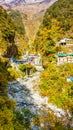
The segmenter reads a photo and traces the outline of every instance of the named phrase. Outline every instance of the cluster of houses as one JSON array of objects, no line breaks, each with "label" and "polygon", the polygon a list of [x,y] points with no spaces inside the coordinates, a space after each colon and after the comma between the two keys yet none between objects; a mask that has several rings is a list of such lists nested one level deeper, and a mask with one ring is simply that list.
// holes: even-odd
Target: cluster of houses
[{"label": "cluster of houses", "polygon": [[[60,65],[64,63],[73,63],[73,39],[63,38],[65,39],[61,39],[58,43],[57,46],[65,47],[70,51],[68,53],[64,52],[58,52],[57,56],[56,54],[57,61],[57,65]],[[69,76],[66,78],[67,82],[73,82],[73,76]]]},{"label": "cluster of houses", "polygon": [[17,71],[19,67],[19,64],[29,64],[33,65],[36,69],[38,71],[43,71],[45,69],[43,69],[41,55],[40,54],[34,55],[36,54],[28,54],[24,55],[24,58],[22,59],[16,59],[10,58],[12,68],[13,67],[17,66],[16,67]]},{"label": "cluster of houses", "polygon": [[[67,47],[70,52],[71,53],[67,52],[69,53],[63,52],[58,52],[57,56],[56,54],[57,65],[60,65],[64,63],[73,63],[73,39],[63,38],[65,39],[61,39],[57,44],[57,46]],[[36,66],[37,69],[38,69],[37,67],[40,66],[38,67],[42,67],[42,63],[41,56],[40,54],[28,54],[28,52],[26,52],[26,53],[23,58],[24,59],[14,59],[12,58],[10,59],[13,64],[30,64],[34,66]],[[68,79],[68,81],[72,80],[73,82],[73,78],[72,77],[68,77],[67,81]],[[39,68],[40,69],[42,70],[42,68]]]},{"label": "cluster of houses", "polygon": [[10,58],[10,61],[16,64],[26,64],[37,65],[41,65],[42,64],[41,59],[41,57],[39,53],[38,55],[32,54],[28,54],[30,55],[25,55],[23,59],[18,59]]}]

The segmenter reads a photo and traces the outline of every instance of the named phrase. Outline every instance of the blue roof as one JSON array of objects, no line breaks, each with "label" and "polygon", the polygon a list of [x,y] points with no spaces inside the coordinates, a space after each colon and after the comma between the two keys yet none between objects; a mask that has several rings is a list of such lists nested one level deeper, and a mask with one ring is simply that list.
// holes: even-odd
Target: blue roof
[{"label": "blue roof", "polygon": [[73,77],[70,77],[66,78],[73,82]]},{"label": "blue roof", "polygon": [[68,78],[72,81],[73,81],[73,77]]}]

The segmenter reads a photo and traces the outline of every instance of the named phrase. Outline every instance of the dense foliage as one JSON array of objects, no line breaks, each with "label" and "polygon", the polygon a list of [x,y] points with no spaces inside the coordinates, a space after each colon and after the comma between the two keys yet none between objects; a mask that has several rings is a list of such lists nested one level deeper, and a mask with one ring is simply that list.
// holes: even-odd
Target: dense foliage
[{"label": "dense foliage", "polygon": [[5,9],[2,9],[4,8],[0,6],[0,51],[1,55],[7,56],[8,57],[12,57],[10,56],[14,57],[18,57],[19,55],[23,55],[24,51],[24,50],[27,46],[27,41],[25,39],[25,31],[21,16],[19,12],[18,11],[14,11],[12,10],[9,15],[8,13],[7,13]]},{"label": "dense foliage", "polygon": [[41,25],[36,37],[34,44],[34,46],[36,50],[36,51],[40,51],[43,55],[49,55],[51,53],[55,52],[55,48],[54,45],[61,39],[66,37],[67,38],[73,38],[73,21],[72,23],[73,19],[73,0],[60,0],[58,1],[52,5],[49,9],[47,9],[46,13],[45,13],[42,25]]},{"label": "dense foliage", "polygon": [[26,73],[28,75],[32,75],[36,70],[36,68],[30,64],[25,64],[27,65],[20,65],[20,69],[21,71]]},{"label": "dense foliage", "polygon": [[1,55],[7,56],[8,57],[12,57],[10,56],[16,57],[16,54],[18,57],[18,49],[16,45],[15,44],[15,36],[16,30],[15,32],[15,27],[14,23],[11,18],[7,13],[6,10],[4,10],[0,5],[0,51]]},{"label": "dense foliage", "polygon": [[22,120],[17,118],[17,114],[18,113],[14,112],[15,106],[15,102],[9,99],[7,95],[7,85],[8,81],[12,78],[11,77],[8,71],[7,72],[6,62],[4,61],[3,63],[0,59],[0,129],[3,130],[9,130],[7,129],[11,130],[9,129],[14,130],[15,129],[16,130],[21,129],[19,130],[23,130],[24,127],[22,122],[19,122]]},{"label": "dense foliage", "polygon": [[54,103],[58,105],[59,107],[63,107],[63,108],[67,109],[67,108],[71,110],[72,113],[73,108],[71,107],[73,107],[72,103],[73,95],[72,97],[73,93],[73,87],[72,89],[73,83],[71,82],[67,82],[67,78],[69,75],[73,75],[73,69],[72,71],[73,65],[73,64],[67,64],[59,66],[56,66],[56,64],[52,63],[50,64],[49,64],[48,68],[42,73],[41,80],[42,81],[40,87],[42,91],[41,90],[43,96],[44,95],[48,95],[49,97],[49,101]]},{"label": "dense foliage", "polygon": [[[45,61],[44,68],[47,68],[42,72],[41,77],[40,84],[40,88],[42,96],[46,96],[48,97],[48,101],[66,110],[69,110],[73,115],[73,101],[72,103],[73,97],[73,82],[67,82],[67,76],[73,76],[73,64],[66,64],[59,66],[56,65],[55,54],[60,48],[56,48],[55,44],[61,39],[65,37],[73,38],[72,32],[73,30],[72,19],[73,7],[72,9],[73,4],[73,0],[60,0],[57,2],[48,9],[45,14],[42,25],[41,25],[40,29],[37,34],[37,36],[35,40],[35,44],[33,47],[36,51],[42,53],[44,56]],[[9,99],[7,95],[7,84],[10,79],[18,77],[20,73],[16,71],[16,68],[11,68],[11,65],[8,69],[7,63],[8,65],[8,61],[4,61],[0,61],[0,129],[3,130],[22,130],[27,129],[29,130],[31,126],[31,119],[33,120],[32,123],[38,126],[41,126],[40,128],[45,130],[49,129],[54,130],[59,130],[57,129],[64,130],[71,130],[70,125],[69,123],[66,127],[65,121],[61,123],[60,119],[56,117],[53,113],[49,113],[49,111],[45,112],[41,112],[41,115],[37,116],[38,115],[34,116],[29,110],[23,108],[23,114],[17,111],[16,110],[15,102]],[[18,38],[22,36],[24,36],[25,32],[21,17],[18,11],[11,11],[10,16],[8,15],[4,9],[0,6],[0,52],[4,52],[5,56],[10,57],[15,57],[18,55],[18,51],[22,52],[22,49],[16,47],[15,42],[15,35],[18,34],[16,39],[17,41],[18,46],[20,46],[19,44]],[[28,76],[29,74],[30,69],[31,70],[35,71],[35,68],[30,65],[20,65],[20,70],[25,73],[27,69],[28,72]],[[21,46],[22,47],[24,52],[24,42]],[[44,124],[43,128],[42,128],[41,124],[43,123]],[[13,22],[11,18],[11,16],[13,18]],[[69,121],[72,121],[71,117]],[[2,56],[1,59],[2,60]]]},{"label": "dense foliage", "polygon": [[5,53],[7,48],[9,45],[9,43],[14,43],[14,39],[15,35],[14,25],[13,21],[12,21],[10,16],[7,14],[6,10],[4,10],[0,5],[0,53],[3,54]]},{"label": "dense foliage", "polygon": [[0,5],[0,32],[2,33],[2,37],[6,40],[10,42],[14,42],[14,38],[15,34],[14,25],[13,21],[12,21],[10,16],[7,14],[6,10],[4,10]]},{"label": "dense foliage", "polygon": [[[69,110],[73,116],[73,102],[72,104],[73,96],[73,82],[67,82],[67,77],[72,76],[73,78],[73,64],[70,63],[57,66],[56,55],[57,52],[58,54],[58,51],[70,51],[70,49],[68,48],[60,47],[55,45],[60,41],[58,40],[60,40],[64,38],[73,38],[73,16],[73,0],[59,0],[49,8],[47,10],[44,16],[44,18],[39,30],[36,37],[33,48],[37,52],[41,53],[43,56],[43,62],[45,70],[43,71],[41,75],[40,86],[39,85],[41,92],[42,96],[48,96],[48,102],[49,102],[62,108],[66,110]],[[62,129],[60,124],[58,129]],[[57,129],[57,126],[54,127]],[[68,129],[70,130],[70,126]],[[66,129],[65,127],[64,129]]]},{"label": "dense foliage", "polygon": [[19,11],[17,11],[11,10],[9,14],[14,21],[15,25],[15,29],[20,35],[25,36],[25,31],[24,26],[22,20],[22,18]]},{"label": "dense foliage", "polygon": [[[6,10],[4,10],[0,5],[0,130],[23,130],[25,127],[24,122],[21,120],[24,120],[22,114],[20,112],[16,112],[15,107],[16,109],[15,102],[15,101],[9,99],[7,93],[8,92],[7,87],[8,81],[12,80],[12,78],[16,78],[12,75],[11,75],[10,71],[8,71],[9,62],[8,57],[16,57],[18,54],[18,49],[16,45],[15,44],[15,35],[16,31],[15,29],[15,25],[10,16],[7,14]],[[5,58],[6,57],[8,58]]]}]

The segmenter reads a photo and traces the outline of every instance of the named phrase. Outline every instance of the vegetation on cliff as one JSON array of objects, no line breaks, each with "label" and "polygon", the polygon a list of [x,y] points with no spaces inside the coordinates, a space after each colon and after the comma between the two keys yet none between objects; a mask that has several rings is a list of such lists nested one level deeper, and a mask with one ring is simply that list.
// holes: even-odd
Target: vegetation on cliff
[{"label": "vegetation on cliff", "polygon": [[47,96],[49,97],[48,100],[54,104],[55,104],[58,106],[64,108],[62,109],[66,109],[70,110],[71,113],[73,113],[73,107],[72,109],[73,104],[72,102],[73,98],[72,93],[73,95],[73,90],[72,85],[73,87],[73,82],[67,82],[67,78],[68,76],[72,76],[73,78],[73,74],[72,67],[73,69],[73,64],[70,63],[57,66],[56,52],[57,54],[59,50],[64,51],[64,49],[60,47],[57,47],[56,44],[60,40],[64,38],[73,38],[73,22],[72,24],[73,18],[73,1],[71,0],[60,0],[55,3],[48,9],[47,10],[44,16],[44,18],[36,37],[34,44],[34,47],[36,51],[41,53],[43,55],[44,67],[45,69],[41,75],[41,80],[40,85],[41,93],[43,96]]},{"label": "vegetation on cliff", "polygon": [[60,66],[56,66],[56,64],[52,63],[51,64],[50,63],[48,67],[43,73],[42,71],[41,77],[41,81],[40,86],[41,92],[43,96],[47,96],[49,97],[49,101],[55,104],[59,107],[62,107],[63,109],[67,109],[71,111],[72,113],[73,107],[73,102],[72,104],[73,96],[73,90],[72,85],[73,87],[73,82],[67,82],[67,78],[68,76],[72,76],[73,74],[73,69],[72,71],[73,64],[65,64]]},{"label": "vegetation on cliff", "polygon": [[67,38],[73,38],[73,16],[72,18],[73,14],[73,1],[71,0],[60,0],[55,3],[48,9],[47,10],[44,16],[43,21],[38,32],[35,40],[34,45],[35,50],[40,52],[44,55],[48,56],[50,54],[55,52],[56,50],[55,46],[57,42],[61,39],[66,37]]},{"label": "vegetation on cliff", "polygon": [[13,20],[15,25],[15,29],[20,35],[25,37],[25,32],[24,25],[23,24],[21,15],[19,11],[17,11],[11,10],[9,14]]},{"label": "vegetation on cliff", "polygon": [[14,42],[15,32],[14,27],[14,23],[11,19],[11,17],[7,14],[6,10],[4,10],[0,5],[0,51],[2,54],[6,51],[7,47],[9,44],[9,43],[13,43]]},{"label": "vegetation on cliff", "polygon": [[[0,58],[0,129],[3,130],[3,129],[6,130],[10,129],[9,130],[11,129],[14,130],[14,129],[19,130],[17,129],[23,130],[24,129],[23,122],[22,122],[20,118],[19,120],[19,116],[17,118],[17,112],[13,111],[15,110],[15,101],[9,99],[7,95],[7,90],[8,92],[7,87],[8,82],[11,78],[11,77],[8,71],[7,72],[6,62],[5,61],[3,62]],[[22,114],[18,114],[20,115]]]},{"label": "vegetation on cliff", "polygon": [[[55,53],[62,48],[59,48],[55,46],[58,41],[64,37],[73,38],[72,32],[73,30],[72,19],[73,19],[72,15],[73,11],[72,5],[73,7],[73,0],[59,0],[49,8],[46,12],[44,16],[43,22],[37,34],[33,48],[36,52],[40,52],[44,57],[43,56],[44,66],[45,70],[41,73],[40,82],[40,88],[42,96],[46,96],[48,97],[48,101],[66,110],[69,110],[73,115],[73,101],[72,103],[73,97],[73,82],[67,82],[67,78],[68,76],[72,76],[73,78],[73,64],[64,64],[60,66],[57,66],[56,63]],[[16,12],[12,11],[9,16],[4,9],[0,6],[0,51],[1,55],[0,68],[0,126],[1,130],[9,130],[7,129],[15,130],[19,130],[30,129],[30,125],[31,123],[29,118],[29,114],[31,117],[32,115],[29,111],[25,109],[23,114],[15,110],[16,106],[15,107],[15,102],[9,99],[7,95],[7,85],[8,81],[14,77],[16,72],[16,70],[14,74],[13,72],[13,68],[8,68],[7,64],[8,62],[6,58],[3,62],[2,55],[8,57],[16,57],[23,53],[26,48],[27,48],[26,41],[24,43],[25,30],[23,27],[22,20],[19,19],[21,17],[18,11]],[[33,118],[33,123],[39,126],[43,123],[45,124],[43,128],[46,130],[49,128],[49,129],[56,130],[60,129],[61,130],[71,130],[69,122],[68,121],[68,125],[65,125],[65,121],[61,123],[60,119],[51,113],[47,112],[43,112],[43,116],[42,113],[39,117],[37,116]],[[32,67],[33,71],[35,69],[31,66],[20,65],[20,69],[23,73],[24,72],[26,71],[26,67],[28,68],[28,72]],[[72,119],[70,116],[70,121],[72,121]],[[49,125],[46,125],[46,121],[47,123]],[[17,20],[18,19],[18,22],[16,22]],[[13,20],[11,18],[12,16]],[[19,43],[21,42],[22,44]],[[42,130],[42,125],[41,128]]]},{"label": "vegetation on cliff", "polygon": [[0,51],[1,55],[7,56],[8,57],[12,57],[10,56],[14,57],[18,57],[19,55],[23,55],[24,52],[28,45],[27,46],[27,42],[25,38],[25,30],[23,24],[22,19],[18,11],[11,11],[10,15],[9,13],[8,15],[5,9],[2,9],[4,8],[0,6]]},{"label": "vegetation on cliff", "polygon": [[8,93],[8,87],[7,89],[8,81],[9,81],[13,78],[9,71],[8,72],[9,60],[8,58],[10,57],[14,57],[18,56],[18,48],[15,44],[15,37],[16,33],[14,21],[11,18],[7,13],[6,10],[2,9],[4,8],[0,6],[0,129],[3,130],[9,130],[7,129],[15,130],[13,129],[19,130],[17,129],[23,130],[24,128],[24,124],[22,120],[21,121],[21,117],[23,119],[22,113],[21,115],[20,113],[15,111],[16,106],[15,105],[15,101],[9,99],[8,96],[7,91]]}]

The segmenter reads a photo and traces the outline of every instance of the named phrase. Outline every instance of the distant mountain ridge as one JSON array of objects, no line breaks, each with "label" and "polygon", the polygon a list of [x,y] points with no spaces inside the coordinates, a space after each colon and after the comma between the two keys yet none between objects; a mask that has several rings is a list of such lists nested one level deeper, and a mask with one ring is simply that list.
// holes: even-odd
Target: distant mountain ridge
[{"label": "distant mountain ridge", "polygon": [[31,4],[44,1],[45,0],[0,0],[1,5],[2,4],[6,4],[13,5],[13,4],[18,5],[22,3],[27,4]]}]

